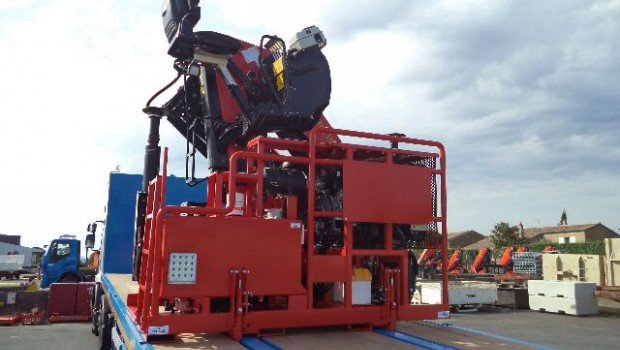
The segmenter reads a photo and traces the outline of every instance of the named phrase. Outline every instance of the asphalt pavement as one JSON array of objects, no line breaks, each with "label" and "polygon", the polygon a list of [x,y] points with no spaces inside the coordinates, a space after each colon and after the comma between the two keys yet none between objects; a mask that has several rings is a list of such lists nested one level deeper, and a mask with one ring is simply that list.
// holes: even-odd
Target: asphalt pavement
[{"label": "asphalt pavement", "polygon": [[507,309],[491,306],[483,306],[477,312],[469,313],[453,313],[451,318],[444,322],[463,327],[545,346],[556,349],[571,350],[595,350],[616,349],[620,348],[620,314],[604,312],[598,315],[586,316],[573,316],[527,310],[517,310]]},{"label": "asphalt pavement", "polygon": [[57,323],[53,324],[34,326],[0,326],[0,349],[5,350],[31,350],[35,349],[56,350],[68,350],[97,349],[98,344],[97,337],[91,333],[91,327],[90,323]]},{"label": "asphalt pavement", "polygon": [[[451,319],[441,321],[466,328],[511,338],[556,349],[579,350],[617,349],[620,342],[619,329],[620,331],[620,313],[612,312],[603,312],[599,315],[579,317],[526,310],[515,310],[489,306],[480,307],[479,312],[463,313],[453,313]],[[0,350],[30,350],[34,349],[67,350],[97,349],[97,338],[90,332],[90,323],[59,323],[37,326],[0,326]],[[352,336],[360,336],[360,333],[353,332]],[[620,303],[613,302],[615,306]]]}]

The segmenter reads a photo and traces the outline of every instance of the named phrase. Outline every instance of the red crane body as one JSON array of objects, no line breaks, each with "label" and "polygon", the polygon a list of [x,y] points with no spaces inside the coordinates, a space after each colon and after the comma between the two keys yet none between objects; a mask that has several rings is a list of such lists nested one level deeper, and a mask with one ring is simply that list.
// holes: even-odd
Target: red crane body
[{"label": "red crane body", "polygon": [[486,273],[486,270],[490,264],[490,249],[486,248],[481,248],[478,253],[470,269],[470,273]]}]

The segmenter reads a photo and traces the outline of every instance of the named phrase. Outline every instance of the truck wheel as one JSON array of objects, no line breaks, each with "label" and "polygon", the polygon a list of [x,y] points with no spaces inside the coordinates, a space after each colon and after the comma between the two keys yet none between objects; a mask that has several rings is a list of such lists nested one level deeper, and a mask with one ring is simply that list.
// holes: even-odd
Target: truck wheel
[{"label": "truck wheel", "polygon": [[98,310],[94,310],[93,309],[91,318],[92,320],[91,331],[95,336],[99,336],[100,335],[99,330],[99,323],[100,325],[99,319],[100,311]]},{"label": "truck wheel", "polygon": [[83,278],[79,273],[73,272],[68,272],[64,274],[58,279],[58,282],[65,283],[76,283],[83,282]]},{"label": "truck wheel", "polygon": [[96,284],[95,289],[91,303],[91,323],[92,321],[91,331],[95,336],[99,336],[99,317],[101,310],[101,305],[100,303],[102,294],[100,287]]},{"label": "truck wheel", "polygon": [[101,295],[100,304],[100,308],[98,318],[98,336],[99,350],[109,350],[111,347],[111,330],[112,326],[111,319],[111,314],[109,308],[105,299],[104,295]]}]

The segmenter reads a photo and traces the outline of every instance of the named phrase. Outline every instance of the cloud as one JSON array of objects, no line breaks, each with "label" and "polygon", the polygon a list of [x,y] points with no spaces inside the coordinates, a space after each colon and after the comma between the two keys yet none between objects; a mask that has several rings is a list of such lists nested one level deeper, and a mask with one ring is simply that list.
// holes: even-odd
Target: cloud
[{"label": "cloud", "polygon": [[[620,187],[617,175],[619,170],[620,90],[614,87],[620,76],[620,51],[618,46],[620,5],[618,1],[529,3],[502,1],[497,2],[424,1],[403,3],[398,12],[384,18],[381,26],[343,21],[340,48],[330,57],[336,78],[358,65],[366,67],[364,74],[358,74],[356,80],[364,82],[344,98],[357,74],[351,72],[335,83],[343,84],[333,89],[342,95],[332,103],[328,112],[337,121],[345,115],[348,125],[385,132],[394,130],[387,127],[397,125],[409,135],[421,135],[445,142],[448,151],[450,212],[452,229],[458,230],[493,224],[504,217],[532,222],[535,217],[544,224],[552,224],[564,205],[587,221],[602,221],[614,229],[620,225],[614,213],[620,209],[617,199]],[[367,14],[381,11],[381,3],[366,4]],[[344,7],[340,13],[329,12],[332,19],[346,16]],[[346,59],[355,61],[354,65],[341,66]],[[605,184],[606,193],[600,193],[601,184]],[[563,184],[561,191],[552,185]],[[515,208],[510,203],[523,203]]]},{"label": "cloud", "polygon": [[[498,1],[317,1],[305,4],[303,10],[287,1],[202,1],[202,18],[196,30],[216,30],[256,43],[262,34],[276,34],[287,39],[304,27],[315,24],[324,30],[328,43],[324,51],[331,65],[333,85],[332,99],[326,113],[333,126],[382,133],[399,131],[413,137],[439,140],[447,146],[448,158],[449,229],[453,230],[475,229],[487,233],[496,221],[524,221],[526,226],[555,224],[563,206],[569,210],[569,222],[602,222],[612,228],[619,228],[620,162],[620,105],[620,61],[619,36],[620,1],[550,1],[540,2]],[[40,244],[59,233],[82,233],[86,222],[101,218],[107,190],[107,174],[119,164],[123,172],[140,173],[149,120],[140,111],[147,99],[174,76],[157,6],[146,0],[96,2],[50,0],[34,2],[0,1],[1,95],[4,115],[0,135],[4,173],[0,185],[0,232],[25,235],[25,243]],[[185,142],[170,126],[163,122],[161,144],[171,147],[171,172],[183,176]],[[39,204],[33,215],[32,203]],[[167,94],[155,103],[165,102]]]}]

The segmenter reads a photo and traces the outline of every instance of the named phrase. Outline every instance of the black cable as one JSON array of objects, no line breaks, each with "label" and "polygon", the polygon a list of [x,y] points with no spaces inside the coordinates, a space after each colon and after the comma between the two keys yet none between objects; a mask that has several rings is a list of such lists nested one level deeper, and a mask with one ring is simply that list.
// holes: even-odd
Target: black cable
[{"label": "black cable", "polygon": [[173,80],[158,91],[147,101],[146,106],[146,107],[150,107],[150,105],[153,101],[155,99],[174,84],[176,83],[183,73],[179,68],[177,65],[179,60],[175,60],[173,67],[174,67],[178,74],[177,75]]},{"label": "black cable", "polygon": [[[187,83],[187,74],[184,74],[184,67],[180,64],[180,60],[175,60],[175,68],[179,74],[183,74],[184,100],[184,108],[187,126],[186,131],[186,184],[190,187],[195,186],[207,180],[207,177],[197,180],[195,176],[196,163],[195,156],[196,151],[195,140],[195,136],[198,120],[198,118],[192,118],[189,113]],[[191,156],[192,160],[192,169],[191,180],[188,182],[188,162],[187,155],[189,154],[190,144],[190,127],[192,130],[191,140],[192,148]],[[201,122],[199,126],[205,127]],[[208,137],[207,133],[205,131],[205,137]]]}]

